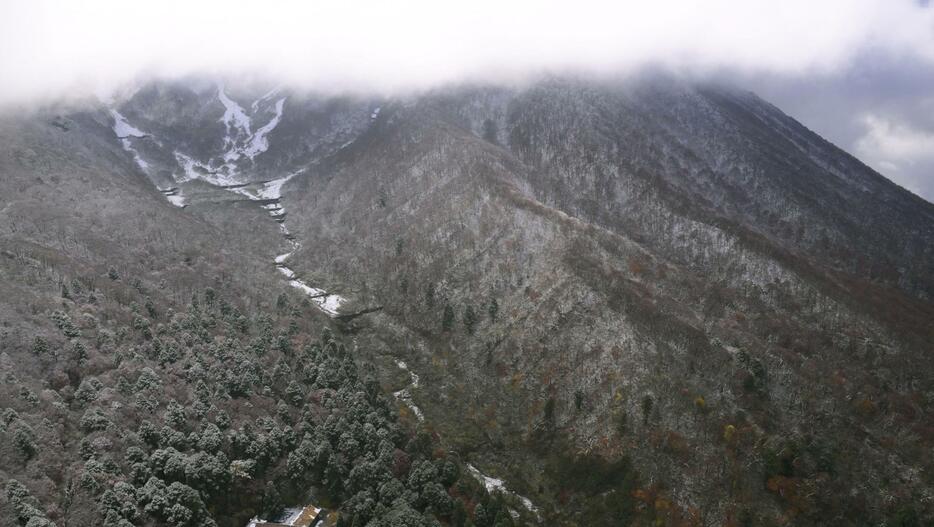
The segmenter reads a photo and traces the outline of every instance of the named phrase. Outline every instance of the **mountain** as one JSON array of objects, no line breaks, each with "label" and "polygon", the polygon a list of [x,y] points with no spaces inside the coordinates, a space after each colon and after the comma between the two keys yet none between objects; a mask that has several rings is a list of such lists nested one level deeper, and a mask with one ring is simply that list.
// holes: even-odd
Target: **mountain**
[{"label": "mountain", "polygon": [[[84,416],[72,394],[89,374],[116,382],[125,372],[105,360],[72,366],[64,385],[30,355],[34,332],[54,332],[63,309],[88,310],[84,303],[60,299],[59,287],[75,277],[113,302],[105,321],[133,326],[145,290],[156,312],[202,320],[205,286],[251,316],[246,335],[269,340],[259,364],[298,371],[324,356],[288,352],[327,326],[322,347],[333,341],[351,351],[334,355],[372,375],[369,404],[393,409],[382,420],[402,419],[391,446],[410,457],[458,467],[460,478],[441,478],[453,505],[435,504],[410,472],[393,475],[415,493],[405,505],[450,524],[735,525],[921,524],[931,520],[934,381],[934,206],[897,186],[758,97],[734,87],[656,77],[614,82],[552,77],[519,87],[462,84],[399,97],[327,96],[273,86],[245,86],[202,79],[152,82],[117,100],[60,107],[2,118],[3,272],[4,368],[15,375],[4,396],[34,431],[45,414]],[[332,488],[334,477],[316,495],[328,495],[347,522],[402,515],[367,486]],[[274,375],[226,410],[236,422],[289,397]],[[188,349],[165,384],[182,386],[192,368],[238,371],[220,353]],[[10,454],[1,475],[20,479],[43,468]],[[218,522],[242,520],[198,488]],[[296,498],[270,459],[264,478]],[[286,331],[296,345],[276,349],[269,327]],[[55,495],[64,483],[48,476],[33,492]],[[21,385],[44,396],[33,407],[17,398]],[[299,404],[281,424],[315,413]],[[312,380],[307,397],[329,388],[324,380]],[[135,367],[166,368],[141,356]],[[107,277],[136,277],[138,287]],[[216,342],[235,338],[217,328]],[[159,511],[134,521],[160,521]],[[63,506],[42,503],[61,518]],[[311,437],[316,419],[302,421]],[[135,347],[160,342],[142,337]]]}]

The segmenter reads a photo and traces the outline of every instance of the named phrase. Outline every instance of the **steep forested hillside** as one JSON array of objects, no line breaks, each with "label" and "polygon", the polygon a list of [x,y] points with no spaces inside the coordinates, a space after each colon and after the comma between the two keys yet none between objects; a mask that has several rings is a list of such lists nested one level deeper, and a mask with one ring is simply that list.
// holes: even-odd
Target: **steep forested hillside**
[{"label": "steep forested hillside", "polygon": [[667,78],[622,85],[551,79],[520,90],[481,86],[451,88],[383,107],[380,117],[358,140],[287,186],[288,224],[303,246],[295,256],[296,269],[346,287],[365,305],[384,305],[383,314],[369,319],[376,331],[392,331],[414,351],[407,360],[424,379],[416,397],[430,422],[479,459],[485,458],[521,492],[565,515],[596,509],[569,482],[561,455],[593,455],[607,464],[628,459],[645,477],[644,504],[671,523],[858,524],[920,514],[932,496],[932,385],[934,207],[888,181],[751,94],[725,87],[685,85]]},{"label": "steep forested hillside", "polygon": [[372,362],[310,299],[282,281],[271,262],[276,240],[286,245],[275,225],[259,207],[233,203],[203,205],[195,214],[170,204],[140,173],[112,135],[106,112],[70,111],[67,118],[54,111],[4,120],[0,177],[3,193],[0,269],[0,463],[0,525],[177,525],[243,526],[250,517],[281,506],[313,502],[336,510],[339,524],[435,525],[438,520],[462,524],[466,518],[510,526],[514,518],[501,497],[491,496],[458,458],[438,449],[435,439],[411,424],[399,423],[397,401],[382,392]]},{"label": "steep forested hillside", "polygon": [[363,525],[376,518],[388,525],[430,525],[438,518],[463,523],[469,510],[508,526],[512,522],[503,502],[492,500],[456,459],[435,451],[431,437],[414,433],[397,421],[395,405],[381,393],[371,363],[358,366],[352,358],[358,351],[337,340],[307,300],[295,302],[283,294],[269,313],[245,313],[209,288],[176,311],[153,301],[143,285],[125,303],[81,279],[61,280],[61,296],[34,334],[7,327],[3,335],[2,436],[2,471],[7,478],[5,512],[25,525],[172,525],[177,526],[244,525],[253,514],[267,515],[283,506],[312,502],[342,509],[339,525]]}]

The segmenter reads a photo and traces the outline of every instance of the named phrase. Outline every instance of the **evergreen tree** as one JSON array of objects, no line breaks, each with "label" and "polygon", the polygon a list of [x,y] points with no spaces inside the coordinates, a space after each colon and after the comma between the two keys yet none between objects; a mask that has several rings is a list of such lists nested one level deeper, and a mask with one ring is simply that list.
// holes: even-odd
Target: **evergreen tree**
[{"label": "evergreen tree", "polygon": [[433,283],[429,283],[426,287],[425,294],[425,300],[426,304],[429,308],[433,307],[435,298],[435,288]]},{"label": "evergreen tree", "polygon": [[443,331],[447,332],[452,330],[454,325],[455,319],[455,315],[453,307],[449,304],[446,304],[443,311],[442,322],[442,327]]},{"label": "evergreen tree", "polygon": [[33,345],[32,352],[37,356],[43,357],[48,355],[49,351],[49,347],[48,343],[45,339],[40,336],[36,336],[34,340]]},{"label": "evergreen tree", "polygon": [[654,401],[650,395],[645,395],[642,400],[641,405],[642,412],[643,416],[643,425],[647,424],[653,407]]},{"label": "evergreen tree", "polygon": [[283,507],[282,499],[278,489],[272,481],[270,481],[266,484],[262,499],[261,510],[262,517],[268,518],[279,512]]},{"label": "evergreen tree", "polygon": [[469,334],[473,334],[476,322],[477,322],[477,316],[473,307],[473,306],[468,304],[465,308],[463,320],[464,325],[466,330]]},{"label": "evergreen tree", "polygon": [[73,345],[72,356],[75,361],[80,365],[83,365],[87,363],[89,357],[88,352],[85,346],[79,341],[75,341]]}]

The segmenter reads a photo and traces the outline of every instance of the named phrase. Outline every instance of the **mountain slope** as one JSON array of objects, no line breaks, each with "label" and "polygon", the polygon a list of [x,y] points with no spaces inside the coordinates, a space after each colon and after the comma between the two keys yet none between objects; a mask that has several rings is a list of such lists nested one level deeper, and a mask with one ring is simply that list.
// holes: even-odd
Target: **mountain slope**
[{"label": "mountain slope", "polygon": [[[195,79],[147,84],[129,97],[66,116],[5,120],[4,196],[26,188],[26,199],[6,198],[2,212],[15,257],[67,259],[68,273],[105,275],[112,260],[119,276],[141,275],[149,285],[164,279],[170,292],[157,300],[193,312],[185,303],[208,283],[253,309],[286,312],[308,338],[307,323],[335,325],[353,345],[353,361],[378,380],[408,428],[430,433],[439,447],[423,455],[457,462],[473,489],[447,488],[477,526],[509,521],[558,525],[670,524],[845,525],[931,519],[927,505],[934,497],[934,369],[930,365],[934,327],[934,206],[896,186],[754,95],[724,86],[694,85],[664,77],[611,83],[549,77],[525,87],[453,86],[418,95],[394,98],[334,97]],[[33,314],[54,309],[47,297],[41,308],[5,307],[13,323],[41,329]],[[341,510],[363,519],[379,515],[359,492],[341,503]],[[475,508],[476,485],[504,494]],[[10,278],[3,287],[28,298],[31,289]]]},{"label": "mountain slope", "polygon": [[[625,454],[681,508],[677,515],[722,519],[761,509],[763,519],[793,514],[801,522],[826,522],[849,509],[851,522],[866,514],[893,514],[880,506],[891,491],[919,497],[931,494],[925,477],[857,492],[859,499],[838,502],[854,489],[826,484],[831,473],[848,482],[874,473],[896,478],[909,466],[930,468],[930,409],[924,395],[932,380],[929,358],[934,313],[929,298],[933,206],[901,190],[751,95],[718,88],[651,83],[622,87],[553,80],[519,91],[480,87],[449,90],[385,107],[377,123],[351,146],[296,181],[284,201],[292,212],[288,222],[307,249],[296,257],[302,268],[386,308],[373,326],[400,331],[399,344],[415,347],[406,360],[422,375],[424,389],[414,395],[428,417],[465,449],[483,457],[484,444],[503,449],[503,459],[523,459],[506,470],[531,499],[554,503],[569,491],[560,478],[541,477],[555,461],[528,454],[527,447],[564,441],[548,434],[569,436],[570,451],[603,453],[610,460]],[[800,469],[779,471],[768,460],[791,449],[803,450]],[[809,500],[773,499],[787,481]],[[908,457],[898,460],[884,455],[895,441]],[[723,439],[726,430],[741,430],[741,439]],[[892,422],[912,433],[893,436]]]},{"label": "mountain slope", "polygon": [[[194,181],[210,196],[239,195],[241,200],[203,199],[179,208],[156,187],[142,155],[114,134],[115,117],[107,108],[84,104],[0,117],[0,433],[0,526],[104,525],[111,526],[241,527],[253,516],[269,517],[283,506],[312,503],[333,510],[323,517],[344,523],[394,522],[423,527],[468,516],[466,505],[503,524],[514,525],[508,506],[484,487],[456,458],[436,453],[432,438],[400,423],[392,397],[380,390],[372,365],[353,341],[338,334],[339,327],[313,300],[283,279],[272,258],[290,246],[279,225],[256,201],[203,181]],[[156,146],[169,143],[169,136],[150,136]]]}]

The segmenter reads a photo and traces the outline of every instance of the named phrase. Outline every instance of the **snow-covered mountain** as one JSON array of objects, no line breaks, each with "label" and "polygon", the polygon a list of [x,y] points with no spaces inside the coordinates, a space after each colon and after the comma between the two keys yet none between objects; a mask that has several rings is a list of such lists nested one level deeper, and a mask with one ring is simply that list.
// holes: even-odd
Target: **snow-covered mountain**
[{"label": "snow-covered mountain", "polygon": [[[3,236],[11,243],[69,251],[88,266],[105,266],[110,255],[155,276],[162,261],[126,249],[177,237],[192,260],[209,251],[217,282],[270,301],[286,289],[331,317],[380,369],[373,374],[404,416],[461,458],[479,483],[494,491],[508,489],[505,499],[520,521],[565,525],[608,525],[625,515],[670,524],[881,524],[934,499],[931,343],[934,339],[934,205],[905,191],[753,94],[730,87],[690,84],[662,77],[617,83],[550,77],[525,87],[453,86],[401,97],[320,96],[269,85],[256,89],[208,80],[152,82],[124,98],[43,120],[7,121],[5,196],[27,188],[27,198],[7,198],[0,219],[21,225]],[[107,218],[138,227],[140,238],[106,245]],[[79,177],[61,181],[53,151],[68,152]],[[73,205],[75,228],[55,233],[36,226],[61,222]],[[75,205],[33,176],[72,189]],[[108,201],[107,188],[116,188],[119,206]]]}]

